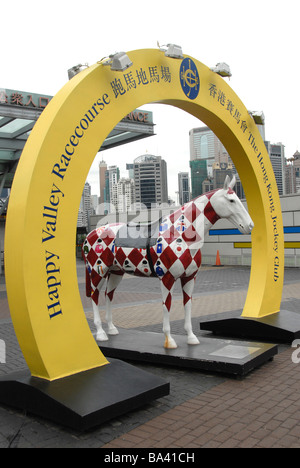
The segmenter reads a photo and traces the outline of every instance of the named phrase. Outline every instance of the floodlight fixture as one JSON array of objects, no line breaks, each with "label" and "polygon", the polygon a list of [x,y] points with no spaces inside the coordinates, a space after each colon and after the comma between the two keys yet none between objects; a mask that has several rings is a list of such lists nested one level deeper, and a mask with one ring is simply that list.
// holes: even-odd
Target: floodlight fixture
[{"label": "floodlight fixture", "polygon": [[265,123],[265,117],[263,112],[261,111],[248,111],[249,113],[252,117],[257,125],[264,125]]},{"label": "floodlight fixture", "polygon": [[88,64],[79,64],[73,67],[68,70],[68,74],[69,80],[86,68],[88,67]]},{"label": "floodlight fixture", "polygon": [[157,43],[157,44],[161,51],[165,52],[165,56],[168,57],[172,58],[183,59],[182,47],[178,45],[174,44],[168,44],[164,46],[160,46],[158,42]]},{"label": "floodlight fixture", "polygon": [[133,64],[126,53],[124,52],[119,52],[114,54],[113,54],[108,57],[103,59],[98,62],[105,66],[110,65],[112,71],[123,71],[132,66]]},{"label": "floodlight fixture", "polygon": [[232,76],[229,65],[224,62],[219,62],[215,67],[211,68],[212,71],[218,74],[223,77],[230,77]]},{"label": "floodlight fixture", "polygon": [[165,56],[173,58],[177,58],[182,59],[183,57],[182,49],[181,46],[173,44],[168,44],[167,47],[167,49],[165,53]]}]

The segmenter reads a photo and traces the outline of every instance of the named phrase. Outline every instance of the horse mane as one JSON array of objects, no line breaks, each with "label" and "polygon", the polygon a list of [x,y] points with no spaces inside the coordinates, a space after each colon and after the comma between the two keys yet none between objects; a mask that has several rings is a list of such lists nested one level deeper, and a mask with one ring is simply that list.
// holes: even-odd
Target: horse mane
[{"label": "horse mane", "polygon": [[200,195],[196,197],[182,205],[175,211],[172,214],[175,218],[177,214],[184,212],[185,208],[192,203],[195,203],[201,201],[201,199],[205,199],[206,198],[208,202],[214,194],[218,191],[222,189],[218,188],[216,189],[215,189]]}]

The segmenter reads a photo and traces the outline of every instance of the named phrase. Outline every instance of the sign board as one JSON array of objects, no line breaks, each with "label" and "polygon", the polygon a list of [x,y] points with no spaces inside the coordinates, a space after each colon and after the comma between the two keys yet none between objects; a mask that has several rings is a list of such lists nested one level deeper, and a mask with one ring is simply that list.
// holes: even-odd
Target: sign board
[{"label": "sign board", "polygon": [[26,361],[33,375],[49,380],[53,380],[89,369],[109,364],[99,349],[91,333],[83,310],[77,282],[75,250],[77,214],[83,187],[92,162],[104,139],[124,117],[141,106],[151,102],[163,103],[177,107],[197,117],[211,128],[227,149],[241,178],[246,195],[250,214],[255,224],[252,236],[252,266],[248,293],[243,312],[243,316],[260,317],[278,312],[281,304],[284,266],[284,241],[280,202],[272,166],[257,126],[240,99],[222,78],[196,59],[186,56],[182,59],[168,58],[161,50],[140,50],[127,53],[133,65],[123,72],[112,71],[110,67],[97,63],[74,77],[52,98],[33,129],[21,157],[12,188],[6,226],[5,251],[7,293],[15,330]]}]

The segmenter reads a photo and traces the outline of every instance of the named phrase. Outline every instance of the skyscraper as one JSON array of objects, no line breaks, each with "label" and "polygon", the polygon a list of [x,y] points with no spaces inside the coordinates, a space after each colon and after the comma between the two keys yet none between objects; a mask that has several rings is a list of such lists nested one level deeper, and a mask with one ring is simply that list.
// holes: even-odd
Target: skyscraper
[{"label": "skyscraper", "polygon": [[134,183],[133,179],[127,178],[122,178],[113,186],[114,196],[114,200],[116,200],[115,206],[116,208],[116,212],[127,212],[132,205],[134,204],[135,200]]},{"label": "skyscraper", "polygon": [[215,162],[220,164],[229,162],[229,156],[225,148],[221,142],[211,130],[207,127],[201,127],[190,130],[189,134],[190,146],[190,163],[191,173],[192,199],[202,194],[202,184],[207,177],[213,177],[213,165]]},{"label": "skyscraper", "polygon": [[105,174],[107,169],[107,165],[105,161],[101,160],[99,164],[99,172],[100,190],[100,204],[103,204],[105,201]]},{"label": "skyscraper", "polygon": [[104,199],[104,203],[108,204],[110,203],[116,206],[117,200],[115,196],[115,191],[113,188],[115,184],[119,181],[120,177],[120,171],[118,167],[116,166],[110,166],[105,172],[105,186]]},{"label": "skyscraper", "polygon": [[291,193],[300,193],[300,155],[299,151],[296,151],[293,156],[293,163],[295,178],[295,182],[294,186],[295,188],[293,192]]},{"label": "skyscraper", "polygon": [[197,197],[202,194],[203,187],[203,183],[208,177],[207,164],[206,160],[196,159],[191,161],[190,160],[191,178],[191,198],[193,199]]},{"label": "skyscraper", "polygon": [[190,192],[189,173],[187,172],[180,172],[178,175],[178,184],[179,200],[179,204],[182,205],[190,201]]},{"label": "skyscraper", "polygon": [[286,193],[285,167],[286,163],[285,160],[284,145],[282,143],[272,144],[268,141],[265,141],[265,145],[269,154],[274,173],[277,184],[279,195],[285,195]]},{"label": "skyscraper", "polygon": [[127,162],[126,167],[127,172],[128,170],[128,176],[130,179],[134,179],[134,167],[133,163],[129,163],[129,165]]},{"label": "skyscraper", "polygon": [[[221,142],[207,126],[190,130],[189,134],[190,138],[190,158],[192,198],[201,195],[203,183],[206,179],[213,179],[214,183],[214,188],[219,188],[223,178],[228,174],[230,175],[235,174],[237,179],[236,191],[241,199],[245,196],[241,181],[238,175],[234,164],[225,148]],[[265,141],[265,119],[262,112],[251,112],[252,115],[266,146],[274,172],[278,188],[279,195],[284,195],[287,193],[286,184],[286,164],[284,152],[284,146],[282,143],[272,144],[268,141]]]},{"label": "skyscraper", "polygon": [[90,184],[86,181],[81,199],[79,210],[78,217],[77,227],[85,227],[89,228],[89,219],[90,215],[94,213],[94,210],[91,203],[91,188]]},{"label": "skyscraper", "polygon": [[151,208],[151,206],[163,203],[168,203],[168,194],[167,171],[167,164],[161,157],[148,154],[146,154],[139,157],[134,160],[134,172],[135,194],[136,203],[144,204],[147,208]]}]

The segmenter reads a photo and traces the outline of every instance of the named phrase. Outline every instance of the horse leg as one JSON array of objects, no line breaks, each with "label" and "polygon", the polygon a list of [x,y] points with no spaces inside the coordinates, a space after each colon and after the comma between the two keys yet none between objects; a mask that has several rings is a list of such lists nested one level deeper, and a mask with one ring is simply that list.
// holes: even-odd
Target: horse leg
[{"label": "horse leg", "polygon": [[161,287],[163,302],[163,331],[165,335],[165,340],[164,347],[168,349],[176,349],[177,345],[175,341],[171,335],[170,318],[170,314],[172,299],[172,295],[175,283],[175,280],[171,274],[167,273],[161,280]]},{"label": "horse leg", "polygon": [[123,277],[123,273],[119,274],[112,274],[114,273],[110,274],[107,281],[107,285],[105,293],[106,301],[106,318],[108,326],[108,334],[111,335],[118,335],[119,333],[112,320],[112,302],[116,288],[120,283]]},{"label": "horse leg", "polygon": [[190,345],[194,345],[199,344],[199,340],[194,334],[192,328],[191,314],[192,308],[192,295],[194,287],[195,281],[195,276],[191,276],[187,278],[181,278],[181,282],[183,295],[183,301],[185,312],[185,322],[184,327],[186,332],[188,336],[187,343]]},{"label": "horse leg", "polygon": [[102,324],[99,307],[99,297],[100,291],[106,279],[102,278],[101,279],[97,286],[95,287],[92,283],[92,303],[94,318],[94,323],[96,327],[96,340],[99,341],[107,341],[108,339],[106,332],[103,329]]}]

